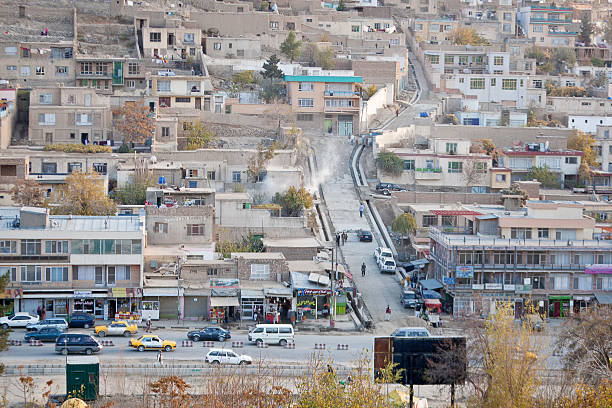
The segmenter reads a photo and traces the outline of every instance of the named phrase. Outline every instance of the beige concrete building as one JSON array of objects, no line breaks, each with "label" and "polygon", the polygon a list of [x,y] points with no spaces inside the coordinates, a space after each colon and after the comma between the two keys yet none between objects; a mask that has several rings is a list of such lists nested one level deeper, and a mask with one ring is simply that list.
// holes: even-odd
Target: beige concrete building
[{"label": "beige concrete building", "polygon": [[160,70],[151,74],[150,81],[150,91],[152,96],[157,98],[159,108],[161,109],[174,107],[175,108],[203,110],[210,110],[213,102],[211,101],[213,88],[209,77],[194,75],[176,70]]},{"label": "beige concrete building", "polygon": [[177,19],[167,19],[161,23],[154,20],[140,19],[140,24],[142,47],[142,55],[147,58],[155,57],[173,60],[182,60],[189,59],[199,60],[199,51],[202,38],[201,30],[196,22]]},{"label": "beige concrete building", "polygon": [[14,127],[17,120],[17,89],[0,89],[0,150],[7,149],[11,142]]},{"label": "beige concrete building", "polygon": [[203,204],[199,205],[187,206],[158,207],[154,205],[149,205],[145,206],[146,214],[147,236],[147,241],[149,245],[174,245],[183,244],[188,246],[209,244],[215,240],[214,230],[215,232],[214,216],[215,210],[214,205]]},{"label": "beige concrete building", "polygon": [[208,56],[214,58],[231,58],[259,59],[262,57],[261,48],[261,41],[259,38],[237,37],[204,37],[202,40],[203,52]]},{"label": "beige concrete building", "polygon": [[100,57],[98,56],[80,54],[76,58],[76,82],[78,86],[86,88],[94,88],[98,93],[111,95],[118,90],[132,91],[135,95],[138,92],[142,93],[146,88],[146,81],[147,69],[142,60],[135,58]]},{"label": "beige concrete building", "polygon": [[94,89],[75,87],[58,87],[56,88],[37,88],[31,91],[30,96],[29,125],[29,141],[34,145],[43,145],[59,143],[81,143],[85,144],[100,143],[105,144],[109,141],[114,141],[112,127],[112,115],[109,96],[97,94]]},{"label": "beige concrete building", "polygon": [[544,4],[533,6],[520,7],[517,18],[521,30],[520,34],[525,37],[532,39],[537,46],[546,47],[574,47],[576,38],[579,30],[579,24],[573,22],[572,16],[573,12],[572,7],[557,6],[554,2],[550,5]]}]

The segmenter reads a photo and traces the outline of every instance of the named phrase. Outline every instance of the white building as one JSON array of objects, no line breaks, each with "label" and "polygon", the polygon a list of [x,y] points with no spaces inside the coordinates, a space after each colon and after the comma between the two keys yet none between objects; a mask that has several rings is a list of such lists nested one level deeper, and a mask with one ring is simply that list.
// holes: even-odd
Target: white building
[{"label": "white building", "polygon": [[596,116],[574,115],[568,115],[568,128],[575,129],[587,133],[596,134],[598,126],[612,126],[612,116]]}]

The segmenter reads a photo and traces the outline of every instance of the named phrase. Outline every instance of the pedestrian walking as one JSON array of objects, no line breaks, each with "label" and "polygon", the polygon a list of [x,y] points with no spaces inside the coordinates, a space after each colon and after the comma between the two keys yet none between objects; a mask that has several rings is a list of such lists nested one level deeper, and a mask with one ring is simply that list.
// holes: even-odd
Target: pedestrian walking
[{"label": "pedestrian walking", "polygon": [[163,365],[162,356],[162,351],[160,350],[159,349],[158,354],[156,360],[157,365],[161,366]]},{"label": "pedestrian walking", "polygon": [[37,311],[37,315],[39,319],[40,320],[41,320],[42,314],[41,310],[41,306],[38,306]]},{"label": "pedestrian walking", "polygon": [[327,372],[330,374],[334,374],[334,372],[333,368],[329,363],[327,366]]},{"label": "pedestrian walking", "polygon": [[361,267],[362,277],[365,277],[366,275],[366,267],[365,262],[363,262]]},{"label": "pedestrian walking", "polygon": [[397,118],[399,115],[399,108],[396,107],[395,111],[396,115]]},{"label": "pedestrian walking", "polygon": [[343,232],[343,242],[344,240],[343,244],[343,246],[345,242],[348,241],[348,234],[345,232]]},{"label": "pedestrian walking", "polygon": [[336,235],[336,242],[337,246],[340,246],[340,235],[338,232]]},{"label": "pedestrian walking", "polygon": [[345,241],[345,235],[343,231],[341,234],[340,232],[341,241],[341,245],[344,245]]},{"label": "pedestrian walking", "polygon": [[256,310],[253,313],[253,319],[256,323],[258,320],[257,320],[258,318],[258,314]]},{"label": "pedestrian walking", "polygon": [[364,209],[364,205],[362,204],[360,204],[359,209],[361,219],[363,216]]},{"label": "pedestrian walking", "polygon": [[148,317],[146,323],[146,327],[145,332],[150,333],[151,331],[151,319],[152,318]]},{"label": "pedestrian walking", "polygon": [[386,312],[385,321],[389,321],[391,316],[391,310],[389,305],[387,305]]}]

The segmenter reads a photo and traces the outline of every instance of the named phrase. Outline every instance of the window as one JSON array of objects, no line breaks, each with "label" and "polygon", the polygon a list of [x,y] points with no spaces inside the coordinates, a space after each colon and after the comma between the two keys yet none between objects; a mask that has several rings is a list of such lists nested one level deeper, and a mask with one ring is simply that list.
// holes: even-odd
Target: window
[{"label": "window", "polygon": [[312,82],[300,82],[298,85],[299,92],[300,91],[304,92],[307,91],[313,91],[314,85]]},{"label": "window", "polygon": [[597,290],[601,290],[608,291],[612,290],[612,276],[608,277],[601,277],[597,278]]},{"label": "window", "polygon": [[423,227],[436,226],[437,224],[437,216],[435,215],[423,215],[423,219],[422,221]]},{"label": "window", "polygon": [[504,57],[502,56],[494,56],[494,65],[499,66],[504,64]]},{"label": "window", "polygon": [[391,39],[390,41],[390,45],[399,45],[399,39]]},{"label": "window", "polygon": [[170,92],[171,88],[171,82],[169,81],[158,80],[157,83],[157,91],[160,92]]},{"label": "window", "polygon": [[96,75],[107,75],[108,71],[107,68],[107,64],[103,63],[96,63],[95,66],[95,71]]},{"label": "window", "polygon": [[128,88],[135,88],[136,84],[136,81],[134,80],[127,80],[126,83]]},{"label": "window", "polygon": [[269,264],[251,264],[251,272],[250,279],[253,280],[269,280],[270,278],[270,271]]},{"label": "window", "polygon": [[485,162],[475,162],[474,165],[474,169],[476,173],[486,173],[487,171],[487,163]]},{"label": "window", "polygon": [[42,266],[27,265],[29,266],[21,266],[21,282],[40,282],[42,275]]},{"label": "window", "polygon": [[527,255],[527,264],[530,265],[542,265],[546,263],[546,255],[545,253],[537,252],[528,252]]},{"label": "window", "polygon": [[549,229],[547,228],[538,228],[538,238],[549,238]]},{"label": "window", "polygon": [[11,282],[16,282],[17,280],[17,267],[8,267],[0,266],[0,276],[5,276],[7,275]]},{"label": "window", "polygon": [[592,290],[592,285],[593,283],[592,276],[586,275],[584,276],[574,276],[573,283],[573,288],[577,290]]},{"label": "window", "polygon": [[565,163],[568,164],[577,164],[577,157],[566,157],[565,159]]},{"label": "window", "polygon": [[72,173],[76,171],[82,171],[82,164],[78,162],[73,162],[75,163],[68,163],[68,173]]},{"label": "window", "polygon": [[131,75],[135,75],[139,74],[139,64],[134,62],[130,62],[129,64],[128,62],[128,74]]},{"label": "window", "polygon": [[570,279],[569,275],[563,274],[551,274],[551,277],[550,277],[552,289],[557,290],[569,290],[570,288]]},{"label": "window", "polygon": [[161,42],[161,33],[159,32],[150,32],[150,42]]},{"label": "window", "polygon": [[462,173],[462,167],[463,163],[461,162],[448,162],[448,173]]},{"label": "window", "polygon": [[504,12],[503,15],[503,19],[506,21],[511,21],[512,17],[512,13],[508,12]]},{"label": "window", "polygon": [[184,38],[183,40],[184,44],[194,44],[194,34],[192,33],[186,33],[184,34]]},{"label": "window", "polygon": [[429,59],[430,64],[439,64],[439,55],[427,55],[428,61]]},{"label": "window", "polygon": [[188,169],[187,174],[188,172],[188,177],[198,177],[198,170],[196,169]]},{"label": "window", "polygon": [[514,239],[531,239],[532,237],[532,232],[531,228],[512,227],[511,230],[511,238]]},{"label": "window", "polygon": [[187,236],[203,236],[205,233],[205,225],[203,224],[187,224]]},{"label": "window", "polygon": [[300,107],[305,107],[310,108],[314,107],[314,100],[311,98],[302,98],[297,100]]},{"label": "window", "polygon": [[39,114],[39,125],[55,125],[55,114],[52,114],[49,113],[45,114]]},{"label": "window", "polygon": [[6,67],[7,71],[15,71],[17,70],[17,66],[13,65],[7,65]]},{"label": "window", "polygon": [[237,57],[244,57],[245,53],[245,51],[243,50],[236,50],[236,53]]},{"label": "window", "polygon": [[485,87],[485,79],[483,78],[471,78],[470,81],[470,89],[484,89]]},{"label": "window", "polygon": [[454,62],[454,56],[450,55],[445,55],[445,64],[448,65],[452,65]]},{"label": "window", "polygon": [[52,241],[45,241],[45,252],[49,254],[60,254],[62,253],[67,254],[69,253],[68,248],[68,241],[66,240],[54,240]]},{"label": "window", "polygon": [[45,280],[49,282],[64,282],[68,281],[68,267],[46,267],[45,270],[46,278]]},{"label": "window", "polygon": [[278,22],[272,21],[271,21],[269,25],[271,29],[278,29]]},{"label": "window", "polygon": [[191,98],[189,97],[176,97],[175,100],[178,103],[187,103],[191,102]]},{"label": "window", "polygon": [[168,127],[163,127],[161,128],[162,132],[162,137],[169,137],[170,135],[170,128]]},{"label": "window", "polygon": [[423,29],[423,24],[415,24],[415,31],[422,31]]},{"label": "window", "polygon": [[16,253],[17,241],[13,240],[0,240],[0,254]]},{"label": "window", "polygon": [[21,69],[21,75],[24,76],[29,76],[30,74],[30,67],[28,66],[22,66]]},{"label": "window", "polygon": [[215,43],[214,44],[214,50],[221,50],[222,45],[220,44],[222,43],[217,42]]},{"label": "window", "polygon": [[91,114],[81,113],[82,114],[77,114],[77,125],[91,125],[92,123],[91,119]]},{"label": "window", "polygon": [[45,74],[45,67],[43,66],[37,66],[36,69],[36,75],[39,76],[44,76]]},{"label": "window", "polygon": [[468,56],[459,56],[459,65],[467,65],[468,63]]},{"label": "window", "polygon": [[39,97],[39,103],[42,104],[51,104],[52,102],[52,94],[40,94]]},{"label": "window", "polygon": [[4,49],[5,55],[16,55],[17,53],[17,48],[15,47],[5,47]]},{"label": "window", "polygon": [[531,279],[532,283],[532,288],[535,289],[545,289],[545,278],[541,276],[536,276]]},{"label": "window", "polygon": [[404,160],[404,170],[414,170],[415,168],[415,160]]},{"label": "window", "polygon": [[53,162],[43,162],[41,165],[41,172],[44,174],[56,174],[57,172],[57,163]]},{"label": "window", "polygon": [[533,87],[539,89],[543,88],[542,87],[542,80],[533,80]]},{"label": "window", "polygon": [[509,24],[505,23],[504,25],[503,23],[503,32],[511,32],[512,26],[511,28],[511,24]]},{"label": "window", "polygon": [[101,174],[107,174],[107,163],[93,163],[93,170]]},{"label": "window", "polygon": [[68,66],[56,66],[56,76],[68,76],[69,70]]},{"label": "window", "polygon": [[496,177],[496,181],[499,182],[505,182],[506,180],[506,175],[504,174],[497,174]]},{"label": "window", "polygon": [[308,121],[310,122],[314,120],[314,118],[313,114],[307,114],[301,113],[303,114],[297,114],[297,120],[300,121]]},{"label": "window", "polygon": [[207,179],[210,180],[215,180],[216,178],[216,172],[214,171],[208,171],[207,174]]},{"label": "window", "polygon": [[241,181],[241,172],[239,171],[233,171],[232,174],[232,181],[235,183],[240,183]]},{"label": "window", "polygon": [[490,85],[491,87],[495,87],[496,85],[496,78],[491,78],[490,81]]},{"label": "window", "polygon": [[446,143],[446,153],[455,154],[457,151],[457,143]]},{"label": "window", "polygon": [[359,32],[360,30],[360,26],[358,25],[352,25],[351,28],[352,32]]},{"label": "window", "polygon": [[543,25],[533,25],[533,32],[543,32]]},{"label": "window", "polygon": [[459,77],[459,83],[464,83],[465,82],[465,78],[461,77],[460,79]]},{"label": "window", "polygon": [[517,80],[515,79],[502,79],[502,89],[505,90],[516,90],[517,88]]}]

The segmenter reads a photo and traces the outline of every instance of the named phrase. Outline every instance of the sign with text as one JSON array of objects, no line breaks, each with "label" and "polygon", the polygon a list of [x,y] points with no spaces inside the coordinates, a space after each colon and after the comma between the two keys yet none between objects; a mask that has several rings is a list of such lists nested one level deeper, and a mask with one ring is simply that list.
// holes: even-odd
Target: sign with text
[{"label": "sign with text", "polygon": [[456,278],[473,278],[474,270],[473,271],[473,266],[456,266]]},{"label": "sign with text", "polygon": [[238,279],[228,278],[211,278],[210,281],[210,287],[213,288],[235,288],[235,289],[239,288],[239,281]]}]

